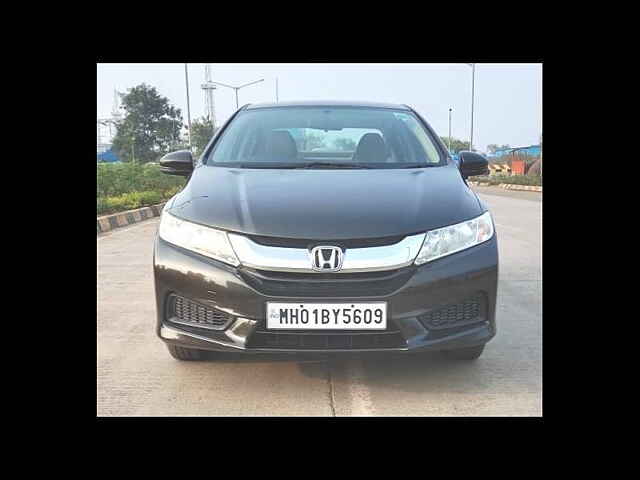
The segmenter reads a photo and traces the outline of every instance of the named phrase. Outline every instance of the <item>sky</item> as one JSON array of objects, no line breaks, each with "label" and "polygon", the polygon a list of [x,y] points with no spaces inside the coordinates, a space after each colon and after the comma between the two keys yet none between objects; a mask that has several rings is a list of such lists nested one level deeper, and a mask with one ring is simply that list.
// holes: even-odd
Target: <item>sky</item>
[{"label": "sky", "polygon": [[[354,100],[396,103],[409,105],[422,115],[440,136],[448,136],[448,111],[452,108],[451,137],[469,141],[471,124],[471,98],[472,68],[465,64],[426,64],[412,63],[390,64],[345,63],[341,64],[318,63],[312,64],[254,64],[211,63],[212,80],[236,86],[264,78],[264,81],[239,90],[239,106],[249,103],[272,102],[276,100],[276,77],[278,81],[278,97],[280,101],[295,100]],[[542,128],[542,64],[489,64],[477,63],[475,70],[474,148],[485,153],[488,144],[523,146],[538,144]],[[185,125],[187,121],[187,101],[184,64],[103,64],[97,64],[97,118],[108,118],[113,107],[114,88],[121,92],[143,83],[153,86],[174,105],[181,109]],[[191,120],[201,117],[205,114],[204,91],[200,88],[204,80],[205,64],[188,63]],[[221,125],[236,109],[234,89],[219,87],[215,90],[216,124]]]}]

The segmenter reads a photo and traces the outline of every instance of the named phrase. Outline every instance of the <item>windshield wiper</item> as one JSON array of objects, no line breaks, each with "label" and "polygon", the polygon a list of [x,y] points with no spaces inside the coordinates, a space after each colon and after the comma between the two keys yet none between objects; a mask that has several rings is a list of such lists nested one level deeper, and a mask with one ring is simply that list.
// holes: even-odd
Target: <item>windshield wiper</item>
[{"label": "windshield wiper", "polygon": [[321,162],[309,162],[311,163],[306,163],[298,165],[293,166],[293,168],[297,168],[304,169],[308,168],[325,167],[345,168],[354,169],[369,169],[374,167],[372,167],[360,164],[346,163]]},{"label": "windshield wiper", "polygon": [[402,165],[398,168],[424,168],[435,167],[442,166],[438,164],[427,164],[423,163],[421,164],[412,164]]},{"label": "windshield wiper", "polygon": [[428,164],[424,163],[418,164],[386,163],[381,163],[380,166],[351,163],[318,162],[298,163],[289,162],[285,163],[271,162],[260,162],[238,163],[234,162],[232,163],[226,163],[212,164],[215,166],[221,166],[229,168],[264,169],[302,169],[325,168],[364,169],[369,169],[420,168],[424,168],[442,166],[438,164]]},{"label": "windshield wiper", "polygon": [[271,162],[251,162],[247,163],[230,163],[226,164],[220,163],[218,165],[230,168],[264,169],[303,169],[319,167],[353,168],[356,169],[364,169],[375,168],[359,164],[338,163],[326,162],[292,163],[294,162],[281,163]]},{"label": "windshield wiper", "polygon": [[296,168],[295,164],[284,163],[264,162],[254,163],[241,163],[231,164],[225,165],[221,163],[221,165],[233,168],[260,169],[287,169]]}]

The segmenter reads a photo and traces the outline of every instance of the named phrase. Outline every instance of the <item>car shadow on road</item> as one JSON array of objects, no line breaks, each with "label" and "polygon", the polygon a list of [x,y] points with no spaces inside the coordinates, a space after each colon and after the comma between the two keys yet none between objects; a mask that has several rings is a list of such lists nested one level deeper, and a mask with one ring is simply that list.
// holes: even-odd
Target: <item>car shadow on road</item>
[{"label": "car shadow on road", "polygon": [[[455,360],[444,356],[437,352],[405,355],[372,355],[362,356],[358,373],[360,381],[372,387],[416,393],[435,392],[460,393],[483,393],[491,395],[499,391],[503,393],[510,392],[515,393],[534,392],[541,391],[540,381],[531,372],[537,368],[531,364],[510,362],[505,355],[487,348],[482,356],[474,361]],[[334,378],[340,378],[340,364],[333,364],[336,371]]]},{"label": "car shadow on road", "polygon": [[254,354],[250,355],[237,353],[222,353],[205,351],[202,360],[207,361],[214,362],[218,364],[230,363],[235,364],[254,364],[277,363],[295,363],[303,375],[310,378],[317,378],[326,379],[328,376],[329,363],[330,361],[325,354],[267,354]]},{"label": "car shadow on road", "polygon": [[337,372],[345,371],[351,367],[354,361],[359,361],[368,377],[375,377],[377,373],[384,378],[388,378],[391,374],[394,378],[422,376],[428,371],[456,370],[460,368],[462,362],[444,358],[439,353],[429,353],[417,355],[386,353],[353,353],[331,354],[316,353],[302,354],[261,354],[247,355],[243,353],[232,353],[204,352],[203,360],[214,362],[218,364],[231,363],[236,364],[295,363],[303,374],[311,378],[323,378],[327,376],[327,369],[331,369]]},{"label": "car shadow on road", "polygon": [[212,361],[218,364],[231,363],[236,364],[245,363],[249,369],[251,364],[263,363],[295,363],[302,374],[309,378],[325,379],[330,376],[337,382],[351,382],[356,375],[359,381],[373,387],[410,392],[446,391],[452,393],[491,393],[498,389],[507,388],[515,393],[526,391],[537,391],[540,387],[528,370],[534,367],[520,364],[515,365],[507,362],[505,356],[492,351],[488,348],[478,360],[468,362],[448,358],[437,352],[414,354],[382,353],[316,354],[259,354],[254,355],[206,352],[205,361]]},{"label": "car shadow on road", "polygon": [[219,363],[219,364],[228,363],[240,364],[241,363],[253,364],[258,363],[268,363],[291,362],[303,364],[309,362],[322,362],[326,360],[325,355],[309,353],[311,354],[264,353],[257,354],[235,353],[226,352],[222,353],[209,351],[203,351],[203,360]]}]

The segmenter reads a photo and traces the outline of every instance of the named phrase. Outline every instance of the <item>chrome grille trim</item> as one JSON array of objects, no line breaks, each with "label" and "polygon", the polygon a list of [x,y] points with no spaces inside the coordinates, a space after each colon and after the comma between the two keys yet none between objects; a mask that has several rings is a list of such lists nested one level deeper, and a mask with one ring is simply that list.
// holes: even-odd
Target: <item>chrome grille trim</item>
[{"label": "chrome grille trim", "polygon": [[[425,233],[405,237],[399,242],[391,245],[362,248],[353,248],[345,249],[342,267],[336,274],[392,270],[411,265],[415,259],[425,239]],[[312,270],[312,258],[309,250],[298,248],[287,248],[262,245],[254,242],[249,238],[241,235],[233,234],[227,234],[241,265],[259,270],[293,272],[322,273]]]}]

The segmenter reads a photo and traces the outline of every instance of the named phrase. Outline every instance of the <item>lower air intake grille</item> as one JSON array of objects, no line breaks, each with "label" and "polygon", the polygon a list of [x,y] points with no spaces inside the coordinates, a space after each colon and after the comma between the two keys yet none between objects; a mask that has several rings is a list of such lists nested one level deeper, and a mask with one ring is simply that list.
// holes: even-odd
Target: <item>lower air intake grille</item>
[{"label": "lower air intake grille", "polygon": [[351,333],[344,332],[340,333],[287,333],[268,331],[262,328],[258,328],[249,339],[248,348],[274,349],[313,350],[354,350],[377,349],[392,349],[406,347],[406,342],[398,330],[391,331]]},{"label": "lower air intake grille", "polygon": [[182,296],[174,295],[169,296],[169,321],[176,323],[192,326],[216,330],[222,330],[227,327],[232,317],[226,313],[216,309],[199,304]]},{"label": "lower air intake grille", "polygon": [[461,326],[479,322],[484,320],[484,303],[482,295],[476,295],[458,303],[445,306],[422,315],[418,317],[424,327],[430,330],[435,330]]}]

